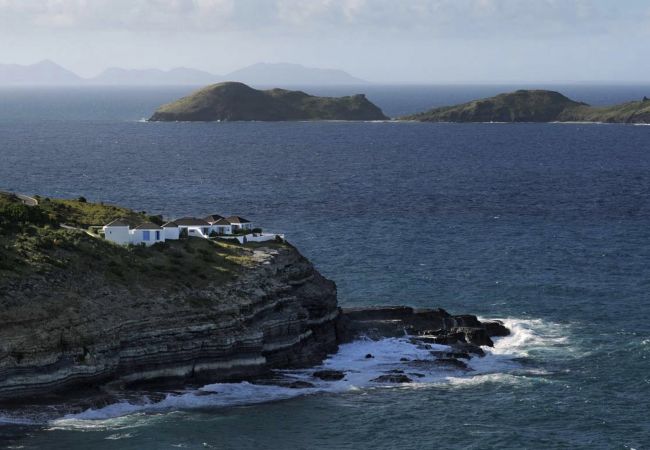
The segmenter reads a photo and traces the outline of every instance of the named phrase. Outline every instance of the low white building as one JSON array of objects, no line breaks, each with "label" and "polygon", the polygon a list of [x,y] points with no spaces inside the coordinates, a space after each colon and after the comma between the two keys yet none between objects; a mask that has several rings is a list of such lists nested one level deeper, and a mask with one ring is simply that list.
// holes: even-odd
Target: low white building
[{"label": "low white building", "polygon": [[179,229],[179,234],[186,233],[187,236],[196,237],[201,237],[205,238],[209,237],[211,230],[211,226],[206,220],[192,217],[184,217],[179,219],[173,220],[177,225]]},{"label": "low white building", "polygon": [[222,218],[217,221],[211,224],[211,227],[214,232],[219,235],[228,235],[232,234],[232,225],[224,218]]},{"label": "low white building", "polygon": [[[148,222],[132,227],[128,220],[122,218],[117,219],[102,227],[106,239],[117,244],[126,245],[130,244],[139,245],[151,245],[168,240],[177,240],[183,237],[195,237],[208,238],[215,235],[231,239],[237,239],[240,243],[269,241],[277,237],[284,238],[284,236],[271,233],[251,233],[253,229],[253,222],[239,216],[230,216],[225,218],[217,214],[213,214],[203,219],[192,217],[185,217],[167,222],[161,226]],[[232,235],[241,230],[249,232],[245,234]]]},{"label": "low white building", "polygon": [[231,224],[232,231],[245,230],[253,230],[253,223],[246,219],[239,216],[230,216],[225,219]]},{"label": "low white building", "polygon": [[114,242],[118,244],[125,245],[131,243],[130,224],[124,219],[116,219],[101,228],[104,232],[105,239]]},{"label": "low white building", "polygon": [[132,237],[132,243],[136,245],[143,244],[148,246],[160,242],[164,242],[165,238],[163,234],[163,228],[160,226],[150,222],[147,222],[137,226],[131,231]]},{"label": "low white building", "polygon": [[178,239],[178,228],[167,224],[168,228],[165,228],[150,222],[143,223],[137,226],[132,228],[129,222],[124,219],[117,219],[102,227],[106,240],[122,245],[134,244],[135,245],[143,244],[148,246],[159,242],[163,242],[167,239]]},{"label": "low white building", "polygon": [[178,226],[173,220],[162,225],[163,231],[163,235],[165,239],[178,240],[180,236],[180,230]]}]

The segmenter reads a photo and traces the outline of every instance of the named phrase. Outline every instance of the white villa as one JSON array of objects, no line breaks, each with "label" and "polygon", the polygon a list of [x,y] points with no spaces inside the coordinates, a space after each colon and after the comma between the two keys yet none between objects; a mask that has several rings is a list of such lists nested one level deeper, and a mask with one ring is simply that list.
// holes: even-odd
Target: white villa
[{"label": "white villa", "polygon": [[[226,239],[237,239],[240,243],[253,242],[260,242],[272,240],[279,236],[284,239],[284,235],[269,233],[253,233],[253,222],[238,216],[223,217],[217,214],[213,214],[202,219],[191,217],[185,217],[167,222],[161,226],[148,222],[134,226],[124,219],[116,219],[102,227],[105,239],[121,245],[151,245],[168,240],[177,240],[184,237],[194,237],[203,238],[218,237]],[[232,234],[243,230],[248,234]]]}]

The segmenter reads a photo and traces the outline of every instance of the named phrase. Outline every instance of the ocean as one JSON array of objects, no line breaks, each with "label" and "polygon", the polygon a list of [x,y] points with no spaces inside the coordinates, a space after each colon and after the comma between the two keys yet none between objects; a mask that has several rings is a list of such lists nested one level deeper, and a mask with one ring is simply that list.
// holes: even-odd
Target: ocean
[{"label": "ocean", "polygon": [[[192,90],[183,88],[0,89],[0,188],[31,194],[111,202],[169,217],[215,213],[240,214],[271,231],[282,232],[328,277],[337,282],[341,306],[404,304],[503,319],[514,333],[499,340],[485,358],[471,360],[471,373],[431,372],[411,385],[379,387],[368,381],[383,369],[400,367],[399,357],[421,351],[403,339],[360,341],[345,345],[323,365],[352,371],[348,379],[301,390],[246,384],[213,384],[158,399],[137,399],[78,414],[13,414],[0,408],[0,446],[27,449],[152,449],[173,448],[262,449],[418,449],[429,448],[650,449],[650,127],[595,124],[460,124],[307,122],[285,123],[147,123],[143,121],[157,106]],[[310,87],[310,94],[343,95],[363,91],[391,117],[529,86],[371,86],[350,88]],[[577,100],[603,105],[650,96],[650,86],[549,85]],[[378,355],[373,362],[363,361],[366,352]],[[309,372],[297,371],[290,375],[305,378]]]}]

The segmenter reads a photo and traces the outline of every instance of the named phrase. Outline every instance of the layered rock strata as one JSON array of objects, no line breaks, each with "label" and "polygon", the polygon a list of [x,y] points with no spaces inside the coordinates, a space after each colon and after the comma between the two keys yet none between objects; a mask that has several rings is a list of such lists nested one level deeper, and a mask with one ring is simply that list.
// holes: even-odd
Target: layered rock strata
[{"label": "layered rock strata", "polygon": [[279,248],[254,250],[259,263],[228,283],[209,284],[200,289],[180,288],[170,292],[142,281],[136,290],[112,285],[96,272],[70,273],[64,271],[46,276],[35,275],[15,281],[3,290],[3,309],[0,319],[0,399],[21,398],[86,386],[99,386],[109,382],[119,385],[165,380],[235,380],[258,376],[274,368],[303,367],[318,363],[328,354],[337,350],[337,322],[339,318],[335,284],[321,276],[291,245]]}]

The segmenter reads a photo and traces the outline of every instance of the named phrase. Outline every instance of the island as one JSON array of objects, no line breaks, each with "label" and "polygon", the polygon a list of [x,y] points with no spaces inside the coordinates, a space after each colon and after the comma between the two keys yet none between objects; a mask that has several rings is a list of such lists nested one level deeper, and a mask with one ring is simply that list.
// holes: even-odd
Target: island
[{"label": "island", "polygon": [[[429,359],[412,362],[417,367],[428,364],[455,370],[468,370],[464,360],[484,355],[484,347],[493,345],[492,337],[508,335],[508,329],[497,321],[481,321],[472,315],[452,315],[441,309],[416,310],[405,306],[345,309],[338,306],[336,284],[322,276],[309,260],[284,239],[245,243],[216,236],[174,238],[151,244],[115,243],[102,234],[102,224],[120,221],[153,225],[163,219],[114,205],[90,202],[83,198],[69,200],[0,193],[0,396],[0,401],[26,401],[62,393],[66,402],[91,399],[99,405],[114,401],[125,389],[160,384],[183,387],[197,382],[240,381],[267,383],[272,370],[314,366],[336,351],[339,345],[364,336],[374,339],[408,336],[418,345],[444,344],[449,351],[433,351]],[[273,381],[294,388],[310,387],[309,381],[280,380]],[[409,382],[409,372],[393,378],[388,374],[376,382]],[[314,378],[342,379],[346,374],[314,372]]]},{"label": "island", "polygon": [[597,107],[572,100],[558,92],[546,90],[517,90],[519,91],[499,95],[458,105],[435,108],[425,112],[399,118],[405,120],[427,122],[591,122],[645,124],[650,123],[650,100],[645,97],[640,101],[634,101],[612,106],[602,107]]},{"label": "island", "polygon": [[365,121],[388,119],[378,107],[371,102],[362,94],[337,98],[312,96],[304,92],[281,89],[258,90],[240,82],[224,82],[208,86],[176,101],[163,105],[156,110],[149,120],[153,122],[172,121],[292,121],[325,120]]}]

